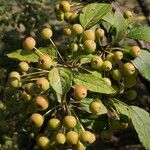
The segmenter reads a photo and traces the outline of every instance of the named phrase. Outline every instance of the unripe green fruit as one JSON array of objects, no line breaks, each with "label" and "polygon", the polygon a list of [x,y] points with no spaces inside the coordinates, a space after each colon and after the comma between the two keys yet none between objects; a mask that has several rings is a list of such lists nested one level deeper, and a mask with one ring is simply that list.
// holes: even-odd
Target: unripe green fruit
[{"label": "unripe green fruit", "polygon": [[42,111],[47,109],[48,107],[48,101],[46,97],[41,95],[39,96],[37,96],[35,100],[35,105],[37,106],[38,110]]},{"label": "unripe green fruit", "polygon": [[31,82],[27,84],[26,84],[25,88],[27,93],[32,95],[35,94],[35,84]]},{"label": "unripe green fruit", "polygon": [[84,145],[79,141],[78,142],[75,147],[75,150],[86,150],[86,146]]},{"label": "unripe green fruit", "polygon": [[85,87],[78,85],[76,85],[74,89],[74,92],[73,92],[75,99],[80,100],[84,99],[87,95],[87,89]]},{"label": "unripe green fruit", "polygon": [[140,47],[136,46],[133,46],[130,51],[130,55],[134,58],[139,57],[141,55],[141,51]]},{"label": "unripe green fruit", "polygon": [[77,23],[79,18],[79,17],[78,13],[74,13],[69,17],[69,21],[72,23]]},{"label": "unripe green fruit", "polygon": [[97,38],[103,38],[105,34],[105,31],[103,29],[99,28],[97,30],[96,28],[95,34]]},{"label": "unripe green fruit", "polygon": [[116,61],[117,59],[117,61],[122,59],[123,57],[123,53],[120,51],[116,51],[115,53],[114,51],[114,57]]},{"label": "unripe green fruit", "polygon": [[79,24],[74,24],[72,27],[72,32],[76,35],[78,35],[82,34],[83,31],[83,27]]},{"label": "unripe green fruit", "polygon": [[30,120],[30,121],[34,126],[39,128],[40,127],[43,125],[44,119],[42,115],[38,113],[33,113],[35,114],[32,114],[29,120]]},{"label": "unripe green fruit", "polygon": [[86,40],[83,44],[83,46],[84,50],[88,53],[92,53],[95,52],[96,48],[96,43],[94,41],[90,40]]},{"label": "unripe green fruit", "polygon": [[69,128],[74,128],[76,126],[77,122],[75,117],[73,116],[66,116],[63,120],[63,124],[66,128],[71,129]]},{"label": "unripe green fruit", "polygon": [[57,3],[54,7],[54,12],[56,13],[60,12],[60,5],[58,4]]},{"label": "unripe green fruit", "polygon": [[56,130],[60,129],[61,125],[61,124],[60,120],[56,118],[53,118],[49,120],[48,123],[48,128],[53,129],[51,130]]},{"label": "unripe green fruit", "polygon": [[123,67],[123,71],[125,74],[126,75],[131,75],[135,73],[135,68],[133,64],[128,62],[124,64]]},{"label": "unripe green fruit", "polygon": [[36,42],[34,38],[32,37],[28,37],[24,39],[23,44],[23,49],[28,50],[28,51],[33,50],[36,44]]},{"label": "unripe green fruit", "polygon": [[49,148],[50,140],[45,136],[40,136],[37,140],[37,145],[43,150],[47,150]]},{"label": "unripe green fruit", "polygon": [[13,88],[17,88],[21,87],[21,81],[16,78],[10,78],[9,81],[9,86]]},{"label": "unripe green fruit", "polygon": [[95,69],[98,69],[102,66],[103,62],[102,58],[99,56],[93,56],[93,58],[91,60],[91,67]]},{"label": "unripe green fruit", "polygon": [[136,85],[137,82],[136,77],[132,76],[126,76],[124,79],[123,84],[124,82],[124,86],[127,88],[130,88]]},{"label": "unripe green fruit", "polygon": [[18,66],[19,66],[19,69],[23,72],[27,72],[29,68],[29,66],[27,62],[21,61],[23,62],[20,62]]},{"label": "unripe green fruit", "polygon": [[79,138],[78,133],[77,133],[74,131],[71,131],[67,132],[66,136],[66,140],[68,144],[72,144],[73,145],[77,144]]},{"label": "unripe green fruit", "polygon": [[71,12],[68,12],[64,13],[64,19],[66,22],[70,22],[70,18],[73,13]]},{"label": "unripe green fruit", "polygon": [[70,48],[71,52],[74,52],[72,53],[77,52],[77,51],[79,47],[77,46],[79,45],[75,43],[71,43]]},{"label": "unripe green fruit", "polygon": [[126,97],[127,99],[132,101],[133,100],[137,97],[137,92],[135,90],[131,89],[132,90],[128,90],[126,93]]},{"label": "unripe green fruit", "polygon": [[116,69],[115,69],[111,71],[112,78],[117,81],[120,81],[121,79],[121,74],[120,70]]},{"label": "unripe green fruit", "polygon": [[49,55],[45,54],[45,55],[40,56],[38,61],[41,68],[44,69],[48,69],[52,66],[53,62],[53,61]]},{"label": "unripe green fruit", "polygon": [[133,16],[132,12],[127,10],[127,11],[124,12],[124,17],[128,19],[129,18],[133,17]]},{"label": "unripe green fruit", "polygon": [[113,131],[117,131],[121,129],[121,124],[120,120],[112,119],[114,120],[110,120],[110,124],[112,132]]},{"label": "unripe green fruit", "polygon": [[40,90],[45,91],[49,89],[50,85],[47,79],[43,77],[42,78],[38,78],[36,82],[37,87],[40,89]]},{"label": "unripe green fruit", "polygon": [[89,108],[90,110],[93,114],[97,114],[101,111],[102,107],[102,105],[100,101],[99,100],[95,100],[93,101],[89,104]]},{"label": "unripe green fruit", "polygon": [[79,138],[82,143],[85,144],[92,144],[93,143],[95,138],[94,139],[94,134],[90,133],[92,132],[86,131],[82,131]]},{"label": "unripe green fruit", "polygon": [[108,130],[103,130],[100,134],[100,139],[103,140],[109,140],[112,136],[112,132]]},{"label": "unripe green fruit", "polygon": [[62,133],[57,133],[55,137],[55,142],[58,144],[64,144],[66,142],[66,138],[64,134]]},{"label": "unripe green fruit", "polygon": [[29,102],[31,100],[31,96],[24,91],[23,91],[20,96],[25,102]]},{"label": "unripe green fruit", "polygon": [[72,33],[71,29],[69,27],[65,27],[63,30],[63,33],[68,36],[70,36]]},{"label": "unripe green fruit", "polygon": [[47,28],[42,29],[41,33],[41,37],[46,40],[52,37],[53,33],[51,29],[46,27]]},{"label": "unripe green fruit", "polygon": [[82,37],[83,41],[90,40],[95,41],[95,32],[93,30],[89,29],[90,30],[87,30],[82,33]]},{"label": "unripe green fruit", "polygon": [[55,14],[57,19],[57,20],[62,21],[64,20],[64,13],[60,11]]},{"label": "unripe green fruit", "polygon": [[106,60],[103,62],[102,69],[105,71],[110,71],[112,68],[112,63],[110,61]]},{"label": "unripe green fruit", "polygon": [[20,78],[20,74],[18,72],[14,71],[10,72],[10,74],[8,76],[9,79],[14,78],[18,79],[18,80],[22,79]]},{"label": "unripe green fruit", "polygon": [[109,78],[105,77],[103,77],[103,79],[110,87],[112,85],[111,80]]},{"label": "unripe green fruit", "polygon": [[107,60],[113,63],[114,61],[115,63],[115,60],[114,53],[109,53],[108,55],[107,53],[106,60]]},{"label": "unripe green fruit", "polygon": [[70,11],[70,3],[67,1],[64,0],[60,2],[60,6],[59,7],[63,12],[67,12]]}]

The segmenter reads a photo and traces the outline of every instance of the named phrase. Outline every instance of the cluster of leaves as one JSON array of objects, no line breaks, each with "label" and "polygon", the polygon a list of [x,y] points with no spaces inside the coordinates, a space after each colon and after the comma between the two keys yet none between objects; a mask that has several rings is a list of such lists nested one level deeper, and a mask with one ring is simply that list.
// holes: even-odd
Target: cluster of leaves
[{"label": "cluster of leaves", "polygon": [[[94,137],[90,140],[83,137],[85,130],[97,131],[101,139],[107,139],[111,137],[112,133],[133,125],[137,132],[140,140],[146,149],[150,149],[149,139],[150,129],[149,114],[144,110],[135,106],[126,105],[123,100],[127,98],[133,100],[132,95],[130,98],[130,93],[134,93],[135,99],[135,92],[130,92],[137,82],[137,71],[148,80],[150,80],[150,66],[149,62],[150,54],[148,51],[140,49],[140,55],[136,56],[131,53],[133,47],[123,45],[122,41],[126,38],[150,42],[149,34],[150,32],[150,27],[140,27],[134,28],[131,23],[136,19],[131,15],[125,14],[125,18],[119,11],[113,11],[111,4],[101,3],[94,3],[88,4],[81,8],[76,3],[72,8],[75,12],[70,11],[70,3],[63,1],[55,6],[55,12],[57,19],[61,21],[65,20],[69,24],[63,31],[68,37],[68,42],[64,44],[68,46],[57,47],[51,39],[52,33],[51,29],[47,28],[42,30],[41,35],[43,39],[50,40],[52,46],[45,48],[35,48],[36,42],[32,37],[26,38],[23,44],[24,51],[21,49],[7,55],[10,58],[22,61],[19,65],[19,72],[11,72],[9,76],[7,91],[5,91],[5,98],[9,99],[16,94],[16,99],[22,99],[20,110],[24,117],[31,118],[25,124],[27,132],[34,132],[38,145],[42,148],[49,148],[49,145],[59,149],[61,145],[64,149],[71,144],[77,149],[82,145],[84,149],[89,144],[94,143],[95,137],[93,133],[86,132],[87,136]],[[71,131],[76,133],[72,135],[78,138],[78,134],[80,142],[78,140],[74,143],[67,140],[67,144],[64,145],[66,139],[70,139],[63,135]],[[57,125],[55,129],[49,131],[47,124],[49,123],[50,129],[52,129],[51,119],[57,119]],[[66,120],[66,116],[73,117],[68,121],[73,123],[68,125]],[[112,70],[118,70],[116,75],[112,75]],[[31,126],[29,122],[32,122],[34,127],[27,129]],[[97,33],[98,29],[104,32]],[[85,34],[90,31],[89,37]],[[130,66],[126,67],[127,62]],[[28,62],[31,64],[29,68]]]}]

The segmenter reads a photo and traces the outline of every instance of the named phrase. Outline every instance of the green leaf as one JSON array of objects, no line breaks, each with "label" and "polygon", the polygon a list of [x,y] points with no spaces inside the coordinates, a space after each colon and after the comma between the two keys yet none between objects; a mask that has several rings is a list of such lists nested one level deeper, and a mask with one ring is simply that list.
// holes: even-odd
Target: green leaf
[{"label": "green leaf", "polygon": [[75,76],[74,81],[74,83],[78,85],[82,85],[86,87],[87,89],[88,90],[94,92],[107,94],[111,94],[115,93],[115,90],[104,81],[101,76],[97,77],[99,76],[93,74],[79,73],[79,74]]},{"label": "green leaf", "polygon": [[110,4],[98,3],[91,3],[93,4],[89,4],[84,7],[80,13],[79,17],[81,25],[85,28],[87,28],[85,29],[89,28],[93,26],[100,21],[101,18],[110,11],[111,11],[112,8]]},{"label": "green leaf", "polygon": [[56,93],[57,95],[58,100],[60,103],[62,96],[63,96],[69,91],[72,85],[72,74],[69,69],[64,68],[60,67],[62,68],[53,68],[49,73],[48,78],[51,86]]},{"label": "green leaf", "polygon": [[[29,52],[25,50],[21,49],[20,49],[18,50],[17,50],[6,55],[8,56],[8,57],[12,59],[21,61],[34,62],[38,62],[39,56],[37,53],[33,52]],[[44,54],[48,54],[52,57],[55,57],[56,55],[56,51],[55,49],[51,47],[51,48],[49,47],[45,47],[47,48],[39,48],[40,52],[42,52]]]},{"label": "green leaf", "polygon": [[146,79],[150,81],[150,52],[149,52],[142,50],[141,55],[132,61],[132,62],[134,65],[138,70],[142,76],[146,78]]},{"label": "green leaf", "polygon": [[114,104],[114,105],[118,111],[122,114],[129,116],[132,121],[133,125],[135,129],[138,134],[138,136],[140,140],[144,147],[148,150],[150,149],[150,143],[149,139],[150,131],[150,118],[149,113],[144,110],[144,109],[134,106],[129,106],[122,102],[116,99],[112,99],[112,100]]},{"label": "green leaf", "polygon": [[150,27],[137,27],[132,29],[131,29],[127,35],[127,37],[132,39],[141,40],[148,42],[150,42]]},{"label": "green leaf", "polygon": [[112,27],[111,31],[113,35],[112,34],[112,39],[113,43],[117,43],[123,39],[123,37],[125,37],[127,29],[127,23],[125,19],[124,18],[121,13],[117,12],[115,12],[114,19],[114,23]]}]

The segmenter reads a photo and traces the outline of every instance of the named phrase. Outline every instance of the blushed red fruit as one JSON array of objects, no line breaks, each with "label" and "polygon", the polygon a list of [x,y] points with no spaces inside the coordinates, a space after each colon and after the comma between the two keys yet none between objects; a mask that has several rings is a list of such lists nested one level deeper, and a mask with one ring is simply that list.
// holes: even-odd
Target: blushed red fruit
[{"label": "blushed red fruit", "polygon": [[135,90],[131,89],[130,91],[129,89],[126,93],[126,98],[129,100],[134,100],[137,96],[137,92]]},{"label": "blushed red fruit", "polygon": [[74,92],[73,92],[75,99],[80,100],[84,99],[87,95],[87,90],[84,86],[80,85],[76,85],[74,88]]},{"label": "blushed red fruit", "polygon": [[21,71],[23,72],[27,72],[29,68],[29,66],[27,62],[21,61],[23,62],[20,62],[18,66]]},{"label": "blushed red fruit", "polygon": [[95,34],[97,38],[103,38],[105,34],[105,31],[103,29],[99,28],[95,30]]},{"label": "blushed red fruit", "polygon": [[80,134],[79,138],[82,143],[85,144],[92,144],[95,140],[95,135],[88,131],[82,131]]},{"label": "blushed red fruit", "polygon": [[48,107],[48,101],[46,97],[42,95],[38,96],[35,98],[35,105],[37,106],[38,110],[42,111],[47,109]]},{"label": "blushed red fruit", "polygon": [[63,33],[68,36],[70,36],[72,33],[71,29],[69,27],[65,27],[63,30]]},{"label": "blushed red fruit", "polygon": [[68,144],[72,144],[73,145],[77,144],[79,137],[77,132],[73,131],[68,131],[70,132],[67,132],[66,136],[66,140]]},{"label": "blushed red fruit", "polygon": [[135,68],[133,64],[129,62],[126,62],[128,63],[123,64],[123,72],[127,75],[133,75],[135,72]]},{"label": "blushed red fruit", "polygon": [[106,60],[103,62],[102,69],[105,71],[110,71],[112,68],[112,63],[110,61]]},{"label": "blushed red fruit", "polygon": [[70,11],[70,3],[67,1],[64,0],[60,2],[60,6],[59,7],[63,12],[67,12]]},{"label": "blushed red fruit", "polygon": [[40,127],[43,125],[44,119],[42,115],[38,113],[33,113],[35,114],[32,114],[29,120],[30,120],[30,121],[34,126],[39,128]]},{"label": "blushed red fruit", "polygon": [[42,77],[40,78],[38,78],[36,82],[37,87],[41,90],[44,91],[48,90],[50,86],[49,82],[46,78]]},{"label": "blushed red fruit", "polygon": [[114,57],[116,61],[117,59],[117,61],[122,59],[123,57],[123,53],[120,51],[116,51],[115,53],[114,51]]},{"label": "blushed red fruit", "polygon": [[50,140],[45,136],[39,136],[37,140],[37,145],[43,150],[47,150],[48,149],[50,144]]},{"label": "blushed red fruit", "polygon": [[103,77],[103,79],[110,87],[112,85],[111,80],[109,78],[105,77]]},{"label": "blushed red fruit", "polygon": [[53,62],[53,61],[49,55],[45,54],[45,55],[40,56],[38,61],[41,68],[44,69],[48,69],[52,66]]},{"label": "blushed red fruit", "polygon": [[65,144],[66,140],[66,138],[64,134],[62,133],[57,133],[55,137],[55,142],[58,144],[63,144],[61,145]]},{"label": "blushed red fruit", "polygon": [[102,66],[103,62],[102,58],[99,56],[93,56],[93,58],[91,60],[91,67],[95,69],[98,69]]},{"label": "blushed red fruit", "polygon": [[88,29],[90,30],[87,30],[82,33],[82,37],[83,41],[90,40],[95,41],[95,33],[92,29]]},{"label": "blushed red fruit", "polygon": [[136,46],[133,46],[130,51],[130,55],[134,58],[139,57],[141,55],[141,51],[140,47]]},{"label": "blushed red fruit", "polygon": [[53,130],[58,130],[61,126],[61,124],[60,120],[56,118],[53,118],[49,120],[48,123],[48,128],[49,128]]},{"label": "blushed red fruit", "polygon": [[83,30],[83,27],[79,24],[73,24],[72,27],[72,31],[75,35],[79,35],[82,34]]},{"label": "blushed red fruit", "polygon": [[33,50],[36,44],[36,42],[34,38],[32,37],[28,37],[24,39],[23,44],[23,49],[28,50],[28,51]]},{"label": "blushed red fruit", "polygon": [[95,52],[96,48],[96,43],[94,41],[90,40],[86,40],[83,44],[83,46],[84,50],[88,53],[92,53]]},{"label": "blushed red fruit", "polygon": [[102,109],[102,105],[100,101],[99,100],[95,100],[93,101],[89,104],[89,108],[92,113],[95,114],[99,113]]},{"label": "blushed red fruit", "polygon": [[66,116],[63,120],[63,124],[66,128],[71,129],[69,128],[74,128],[76,126],[77,122],[75,117],[73,116]]},{"label": "blushed red fruit", "polygon": [[46,40],[46,39],[50,39],[52,37],[53,33],[51,29],[47,27],[41,30],[41,37]]}]

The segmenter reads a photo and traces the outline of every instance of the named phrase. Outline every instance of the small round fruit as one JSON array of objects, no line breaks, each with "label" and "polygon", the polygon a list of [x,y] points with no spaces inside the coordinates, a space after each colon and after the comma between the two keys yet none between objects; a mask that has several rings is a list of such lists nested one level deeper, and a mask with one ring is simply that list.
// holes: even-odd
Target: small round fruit
[{"label": "small round fruit", "polygon": [[93,101],[89,104],[89,108],[92,113],[95,114],[99,113],[101,111],[102,107],[102,105],[100,101],[99,100],[95,100]]},{"label": "small round fruit", "polygon": [[137,92],[135,90],[131,89],[132,90],[128,90],[126,93],[126,97],[127,99],[132,101],[133,100],[137,97]]},{"label": "small round fruit", "polygon": [[95,30],[95,34],[97,38],[103,38],[105,34],[105,31],[103,29],[99,28]]},{"label": "small round fruit", "polygon": [[96,48],[96,43],[94,41],[90,40],[86,40],[83,44],[83,46],[84,50],[88,53],[92,53],[95,52]]},{"label": "small round fruit", "polygon": [[126,76],[124,79],[123,84],[124,82],[124,86],[127,88],[130,88],[136,85],[137,82],[136,77],[132,76]]},{"label": "small round fruit", "polygon": [[115,60],[114,53],[109,53],[108,55],[107,53],[106,60],[107,60],[111,62],[111,63],[115,62]]},{"label": "small round fruit", "polygon": [[69,128],[74,128],[76,126],[77,122],[75,117],[73,116],[66,116],[63,120],[63,124],[66,128],[71,129]]},{"label": "small round fruit", "polygon": [[19,66],[19,69],[23,72],[27,72],[29,68],[29,66],[27,62],[21,61],[23,62],[20,62],[18,66]]},{"label": "small round fruit", "polygon": [[60,2],[60,6],[59,6],[62,11],[65,12],[69,12],[70,10],[70,3],[67,1],[64,0]]},{"label": "small round fruit", "polygon": [[55,137],[55,142],[58,144],[62,144],[62,145],[66,142],[66,138],[64,134],[62,133],[57,133]]},{"label": "small round fruit", "polygon": [[135,73],[135,68],[133,64],[129,62],[128,62],[124,64],[123,67],[123,72],[127,75],[131,75]]},{"label": "small round fruit", "polygon": [[112,63],[110,61],[106,60],[103,62],[102,69],[105,71],[110,71],[112,68]]},{"label": "small round fruit", "polygon": [[84,87],[80,85],[76,85],[74,89],[74,92],[73,92],[75,99],[80,100],[84,99],[87,95],[87,89]]},{"label": "small round fruit", "polygon": [[48,69],[52,66],[53,62],[50,56],[46,54],[41,56],[40,56],[38,61],[41,68],[44,69]]},{"label": "small round fruit", "polygon": [[120,120],[115,119],[111,119],[113,120],[110,120],[110,124],[112,132],[113,131],[117,131],[121,129],[121,124]]},{"label": "small round fruit", "polygon": [[21,78],[19,73],[15,71],[12,71],[8,76],[9,79],[14,78],[20,80]]},{"label": "small round fruit", "polygon": [[117,59],[117,61],[122,59],[123,57],[123,53],[120,51],[116,51],[115,53],[114,51],[114,57],[116,61]]},{"label": "small round fruit", "polygon": [[13,88],[17,88],[21,87],[21,81],[16,78],[10,78],[9,81],[9,86]]},{"label": "small round fruit", "polygon": [[132,12],[127,10],[127,11],[124,12],[124,17],[128,19],[129,18],[133,17],[133,16]]},{"label": "small round fruit", "polygon": [[27,93],[32,95],[35,94],[35,84],[31,82],[27,84],[26,84],[25,88]]},{"label": "small round fruit", "polygon": [[105,77],[103,77],[103,79],[110,87],[112,85],[111,80],[109,78]]},{"label": "small round fruit", "polygon": [[50,86],[50,85],[47,79],[43,77],[39,78],[38,78],[36,82],[37,87],[41,90],[44,91],[48,90]]},{"label": "small round fruit", "polygon": [[91,144],[94,142],[93,140],[95,138],[93,136],[95,135],[88,131],[82,131],[79,138],[80,140],[83,144],[88,144],[86,145]]},{"label": "small round fruit", "polygon": [[32,114],[29,120],[30,120],[30,121],[34,126],[39,128],[40,127],[43,125],[44,119],[42,115],[38,113],[33,113],[35,114]]},{"label": "small round fruit", "polygon": [[68,12],[64,13],[64,19],[66,22],[70,22],[70,18],[73,13],[71,12]]},{"label": "small round fruit", "polygon": [[78,142],[75,147],[75,150],[86,150],[86,146],[84,145],[79,141]]},{"label": "small round fruit", "polygon": [[87,30],[82,33],[82,37],[83,41],[90,40],[95,41],[95,32],[93,30],[89,29],[90,30]]},{"label": "small round fruit", "polygon": [[68,144],[72,144],[73,145],[77,144],[79,137],[77,132],[73,131],[68,131],[70,132],[67,132],[66,136],[66,140]]},{"label": "small round fruit", "polygon": [[60,11],[55,14],[57,19],[57,20],[62,21],[64,20],[64,13]]},{"label": "small round fruit", "polygon": [[112,132],[109,130],[103,130],[100,134],[100,139],[103,140],[109,140],[112,136]]},{"label": "small round fruit", "polygon": [[59,13],[60,11],[60,5],[58,4],[57,3],[54,7],[54,11],[55,13]]},{"label": "small round fruit", "polygon": [[74,24],[72,27],[72,32],[76,35],[78,35],[82,34],[83,31],[83,27],[79,24]]},{"label": "small round fruit", "polygon": [[102,58],[99,56],[93,56],[93,58],[91,60],[91,67],[95,69],[98,69],[102,66],[103,62]]},{"label": "small round fruit", "polygon": [[119,81],[121,80],[121,73],[119,69],[115,69],[111,71],[111,75],[114,80]]},{"label": "small round fruit", "polygon": [[70,16],[69,21],[72,23],[77,23],[79,18],[79,17],[78,13],[74,13]]},{"label": "small round fruit", "polygon": [[56,130],[60,129],[61,125],[61,124],[60,120],[56,118],[53,118],[49,120],[48,123],[48,128],[53,129],[51,130]]},{"label": "small round fruit", "polygon": [[23,47],[24,49],[29,51],[34,49],[34,48],[36,44],[36,42],[34,38],[32,37],[28,37],[24,39],[23,43]]},{"label": "small round fruit", "polygon": [[40,136],[37,140],[37,145],[43,150],[47,150],[49,148],[50,140],[45,136]]},{"label": "small round fruit", "polygon": [[51,38],[53,34],[52,30],[50,28],[46,27],[47,28],[42,29],[41,33],[41,37],[46,40],[47,39]]},{"label": "small round fruit", "polygon": [[46,97],[42,95],[38,96],[35,98],[35,105],[37,106],[38,110],[42,111],[47,109],[48,107],[48,101]]},{"label": "small round fruit", "polygon": [[63,33],[68,36],[70,36],[72,32],[70,28],[69,27],[65,27],[63,30]]},{"label": "small round fruit", "polygon": [[6,109],[6,105],[1,101],[0,102],[0,112],[5,110]]},{"label": "small round fruit", "polygon": [[136,46],[133,46],[130,51],[130,55],[134,58],[139,57],[141,55],[141,51],[140,47]]},{"label": "small round fruit", "polygon": [[23,91],[20,96],[25,102],[29,102],[31,100],[31,96],[24,91]]},{"label": "small round fruit", "polygon": [[79,49],[78,44],[74,43],[71,43],[70,48],[71,52],[73,52],[73,53],[78,51],[78,47]]}]

